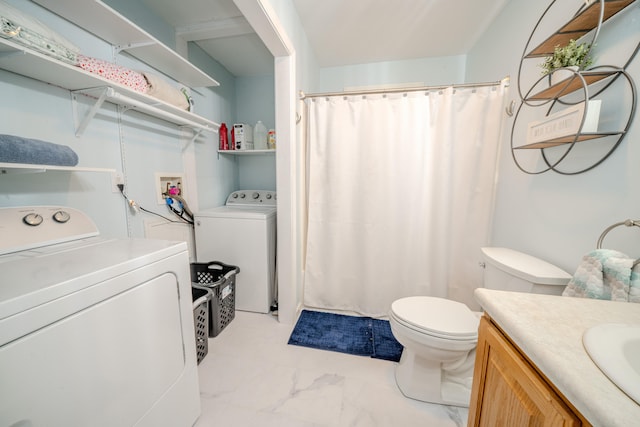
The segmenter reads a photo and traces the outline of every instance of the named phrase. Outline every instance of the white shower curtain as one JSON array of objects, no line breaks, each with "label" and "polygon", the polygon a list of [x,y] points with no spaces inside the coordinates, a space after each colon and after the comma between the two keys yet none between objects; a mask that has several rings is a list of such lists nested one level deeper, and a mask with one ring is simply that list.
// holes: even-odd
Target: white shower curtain
[{"label": "white shower curtain", "polygon": [[308,213],[304,291],[304,306],[355,313],[376,317],[385,316],[394,300],[404,296],[421,295],[448,297],[473,305],[472,290],[481,285],[482,272],[478,265],[480,247],[487,244],[491,222],[505,85],[491,85],[476,87],[388,94],[318,97],[308,99]]}]

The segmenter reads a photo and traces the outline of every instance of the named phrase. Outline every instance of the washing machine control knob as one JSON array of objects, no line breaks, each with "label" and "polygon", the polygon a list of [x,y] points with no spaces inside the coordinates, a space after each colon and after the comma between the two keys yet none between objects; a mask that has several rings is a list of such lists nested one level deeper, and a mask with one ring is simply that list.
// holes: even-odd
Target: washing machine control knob
[{"label": "washing machine control knob", "polygon": [[240,198],[244,199],[246,196],[246,194],[245,193],[241,193]]},{"label": "washing machine control knob", "polygon": [[258,192],[254,192],[252,195],[252,197],[254,200],[259,198],[259,194]]},{"label": "washing machine control knob", "polygon": [[43,217],[39,214],[35,213],[30,213],[23,217],[23,222],[28,225],[31,226],[36,226],[40,225],[43,221]]},{"label": "washing machine control knob", "polygon": [[237,193],[233,193],[232,197],[235,199],[239,198],[238,197],[238,194]]},{"label": "washing machine control knob", "polygon": [[58,211],[54,213],[53,218],[56,222],[61,223],[65,223],[69,221],[70,219],[70,214],[64,211]]},{"label": "washing machine control knob", "polygon": [[266,196],[266,198],[270,200],[272,197],[271,193],[267,193]]}]

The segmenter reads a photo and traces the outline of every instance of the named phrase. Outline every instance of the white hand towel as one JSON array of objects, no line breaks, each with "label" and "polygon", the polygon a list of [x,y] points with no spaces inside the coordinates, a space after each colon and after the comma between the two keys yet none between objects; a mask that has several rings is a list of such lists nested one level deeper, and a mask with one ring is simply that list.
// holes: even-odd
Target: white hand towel
[{"label": "white hand towel", "polygon": [[148,89],[147,94],[184,110],[189,110],[190,105],[185,94],[165,80],[161,77],[149,72],[143,72],[143,74],[148,83]]}]

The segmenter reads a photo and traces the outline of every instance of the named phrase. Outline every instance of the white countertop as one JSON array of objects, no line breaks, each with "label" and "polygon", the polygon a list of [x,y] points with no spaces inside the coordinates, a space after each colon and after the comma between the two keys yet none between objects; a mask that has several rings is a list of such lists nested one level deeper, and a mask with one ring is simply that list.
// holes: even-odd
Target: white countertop
[{"label": "white countertop", "polygon": [[640,407],[604,375],[589,357],[582,344],[582,334],[587,328],[603,323],[640,323],[640,304],[500,291],[481,288],[475,290],[475,297],[485,311],[586,419],[596,427],[626,427],[640,424]]}]

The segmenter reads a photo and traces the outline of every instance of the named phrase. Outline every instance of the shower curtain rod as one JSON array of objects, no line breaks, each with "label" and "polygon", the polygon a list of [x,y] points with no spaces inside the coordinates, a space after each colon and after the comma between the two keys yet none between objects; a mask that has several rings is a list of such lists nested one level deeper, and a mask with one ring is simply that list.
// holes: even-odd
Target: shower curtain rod
[{"label": "shower curtain rod", "polygon": [[438,86],[409,87],[401,88],[377,89],[368,90],[350,91],[337,92],[317,93],[306,94],[302,91],[299,92],[300,96],[300,100],[317,97],[345,96],[354,95],[380,94],[391,93],[432,90],[442,90],[450,87],[457,88],[467,88],[491,86],[498,86],[504,82],[507,86],[509,85],[510,77],[508,76],[499,81],[482,83],[454,84]]}]

